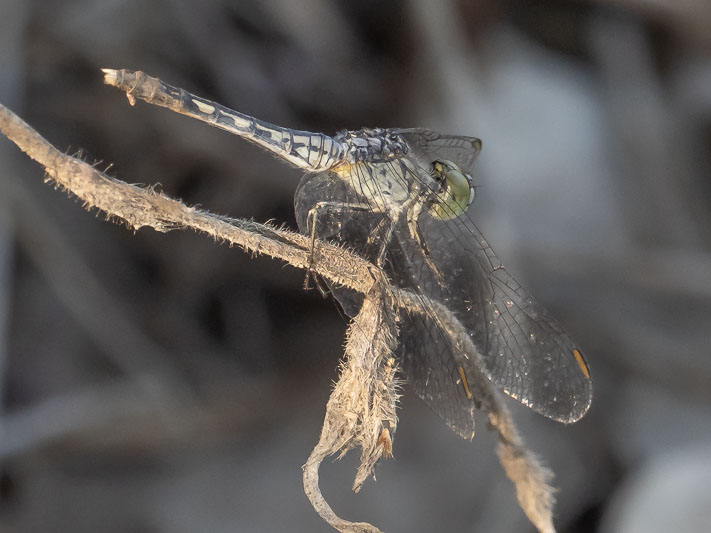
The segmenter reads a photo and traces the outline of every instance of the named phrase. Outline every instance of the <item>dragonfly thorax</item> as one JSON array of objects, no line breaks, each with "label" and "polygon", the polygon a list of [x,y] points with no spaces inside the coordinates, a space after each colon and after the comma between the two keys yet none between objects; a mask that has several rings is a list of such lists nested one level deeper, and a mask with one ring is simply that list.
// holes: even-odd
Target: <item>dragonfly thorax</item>
[{"label": "dragonfly thorax", "polygon": [[365,162],[375,163],[394,160],[403,156],[409,152],[409,146],[402,136],[389,130],[380,128],[365,128],[357,131],[346,131],[338,134],[334,139],[345,147],[345,154],[346,162],[351,164]]}]

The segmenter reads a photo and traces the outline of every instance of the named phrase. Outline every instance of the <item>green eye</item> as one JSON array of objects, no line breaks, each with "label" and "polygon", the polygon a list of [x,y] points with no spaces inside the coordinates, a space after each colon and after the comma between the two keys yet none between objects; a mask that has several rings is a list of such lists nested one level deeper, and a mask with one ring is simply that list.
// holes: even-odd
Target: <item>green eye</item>
[{"label": "green eye", "polygon": [[463,173],[455,163],[447,160],[435,160],[433,164],[432,176],[440,183],[441,189],[429,210],[432,217],[442,220],[451,220],[463,214],[474,199],[475,193],[470,176]]}]

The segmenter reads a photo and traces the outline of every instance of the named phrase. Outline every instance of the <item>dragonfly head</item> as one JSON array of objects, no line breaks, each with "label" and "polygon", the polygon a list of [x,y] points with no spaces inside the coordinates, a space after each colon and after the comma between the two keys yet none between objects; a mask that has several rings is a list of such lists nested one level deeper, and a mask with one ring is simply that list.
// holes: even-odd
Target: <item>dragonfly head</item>
[{"label": "dragonfly head", "polygon": [[463,214],[474,200],[475,196],[475,190],[471,175],[465,173],[454,162],[442,159],[433,161],[431,174],[436,181],[439,187],[429,208],[430,215],[439,220],[451,220]]}]

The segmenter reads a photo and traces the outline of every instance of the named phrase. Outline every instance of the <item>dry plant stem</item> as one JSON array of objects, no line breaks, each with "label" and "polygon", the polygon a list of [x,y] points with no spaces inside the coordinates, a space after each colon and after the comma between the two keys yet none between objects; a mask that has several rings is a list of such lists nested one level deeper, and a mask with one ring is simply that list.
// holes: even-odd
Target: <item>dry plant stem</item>
[{"label": "dry plant stem", "polygon": [[493,408],[489,412],[489,422],[497,431],[499,435],[499,442],[497,446],[497,455],[509,479],[515,484],[517,498],[521,507],[529,519],[541,533],[555,533],[552,517],[555,500],[554,491],[550,484],[553,477],[552,472],[541,464],[535,455],[527,449],[515,426],[508,410],[501,400],[500,395],[496,392]]},{"label": "dry plant stem", "polygon": [[48,179],[81,199],[87,209],[97,208],[112,218],[119,218],[134,230],[147,226],[161,232],[188,228],[205,233],[220,241],[239,246],[255,254],[265,254],[285,261],[298,268],[309,268],[334,283],[365,293],[377,275],[372,273],[374,267],[366,261],[340,247],[320,242],[316,246],[312,266],[309,262],[310,239],[297,233],[250,221],[219,217],[186,205],[150,189],[141,188],[111,178],[85,162],[60,152],[12,112],[0,104],[0,130],[29,156],[45,167]]},{"label": "dry plant stem", "polygon": [[[479,402],[479,409],[488,413],[490,426],[498,432],[499,440],[497,447],[497,455],[509,479],[515,484],[518,501],[525,514],[541,533],[555,533],[552,518],[554,501],[554,488],[550,484],[553,477],[552,472],[541,464],[535,455],[527,449],[499,392],[483,374],[473,374],[473,368],[484,368],[480,355],[463,325],[443,304],[433,301],[426,302],[433,310],[439,325],[449,338],[462,347],[462,351],[477,362],[469,369],[472,374],[469,386],[474,396]],[[397,293],[401,309],[416,309],[416,302],[411,302],[412,294],[403,292]]]},{"label": "dry plant stem", "polygon": [[391,455],[393,436],[397,425],[396,408],[398,384],[394,364],[393,351],[396,346],[397,329],[391,303],[385,288],[375,285],[365,298],[361,310],[349,326],[344,360],[342,364],[339,379],[329,399],[320,439],[303,468],[304,491],[315,509],[324,520],[340,532],[376,533],[381,531],[368,523],[356,523],[343,520],[336,515],[321,494],[318,484],[320,463],[328,456],[338,453],[340,458],[351,449],[361,447],[361,463],[355,478],[353,489],[357,493],[364,481],[372,474],[376,462],[382,457]]},{"label": "dry plant stem", "polygon": [[[156,420],[166,421],[169,412],[164,405],[157,404],[146,392],[145,382],[155,380],[153,375],[136,375],[110,383],[104,383],[99,387],[94,385],[67,393],[57,394],[47,399],[39,401],[29,407],[6,414],[0,419],[0,459],[7,460],[12,458],[16,455],[29,453],[48,444],[71,438],[90,440],[91,436],[98,434],[97,428],[113,426],[150,417],[154,427],[165,433],[181,431],[182,423],[176,413],[171,414],[176,425],[156,424]],[[186,406],[180,406],[181,414]]]},{"label": "dry plant stem", "polygon": [[[499,440],[497,447],[497,455],[504,470],[511,481],[515,484],[518,501],[525,514],[541,533],[555,533],[552,519],[554,499],[554,490],[550,484],[553,477],[552,472],[541,464],[535,455],[527,449],[499,392],[482,373],[473,376],[469,385],[475,398],[479,400],[479,408],[488,413],[490,425],[498,432]],[[475,368],[484,368],[481,358],[465,328],[443,304],[429,301],[439,320],[439,326],[446,332],[448,337],[463,347],[463,352],[476,360]],[[409,299],[412,295],[400,293],[400,303]],[[413,308],[415,301],[404,307],[408,309]]]},{"label": "dry plant stem", "polygon": [[[336,284],[350,288],[366,295],[363,308],[350,327],[346,357],[339,381],[328,405],[321,438],[304,467],[305,492],[320,515],[335,528],[345,532],[378,532],[377,528],[365,523],[351,523],[337,517],[323,498],[318,488],[318,466],[326,456],[358,446],[362,449],[362,460],[354,485],[355,491],[371,473],[376,461],[389,453],[396,422],[397,384],[392,353],[396,336],[395,312],[425,313],[427,308],[432,310],[440,327],[465,356],[477,361],[476,367],[484,368],[480,355],[463,325],[444,304],[389,285],[382,271],[358,256],[341,247],[317,241],[312,264],[309,260],[311,238],[293,232],[254,222],[216,216],[182,204],[150,189],[133,186],[111,178],[84,162],[60,152],[7,108],[0,104],[0,130],[29,156],[44,166],[49,180],[81,199],[87,209],[96,208],[136,229],[147,226],[162,232],[178,229],[191,229],[208,234],[216,240],[239,246],[255,255],[261,253],[283,260],[296,267],[311,270]],[[490,422],[499,433],[498,456],[508,476],[516,485],[517,497],[528,517],[542,533],[553,533],[552,519],[553,491],[548,482],[551,475],[524,446],[497,391],[483,375],[478,375],[469,383],[481,409],[489,414]]]}]

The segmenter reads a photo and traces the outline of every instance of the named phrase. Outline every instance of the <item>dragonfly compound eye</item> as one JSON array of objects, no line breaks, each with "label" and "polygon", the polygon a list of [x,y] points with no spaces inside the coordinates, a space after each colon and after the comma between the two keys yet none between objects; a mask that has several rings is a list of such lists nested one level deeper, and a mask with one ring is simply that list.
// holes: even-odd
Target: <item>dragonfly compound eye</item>
[{"label": "dragonfly compound eye", "polygon": [[448,160],[434,160],[432,168],[432,175],[440,185],[440,189],[430,207],[428,212],[435,218],[441,220],[450,220],[461,216],[473,201],[475,196],[475,190],[472,184],[471,176],[464,174],[456,164]]}]

